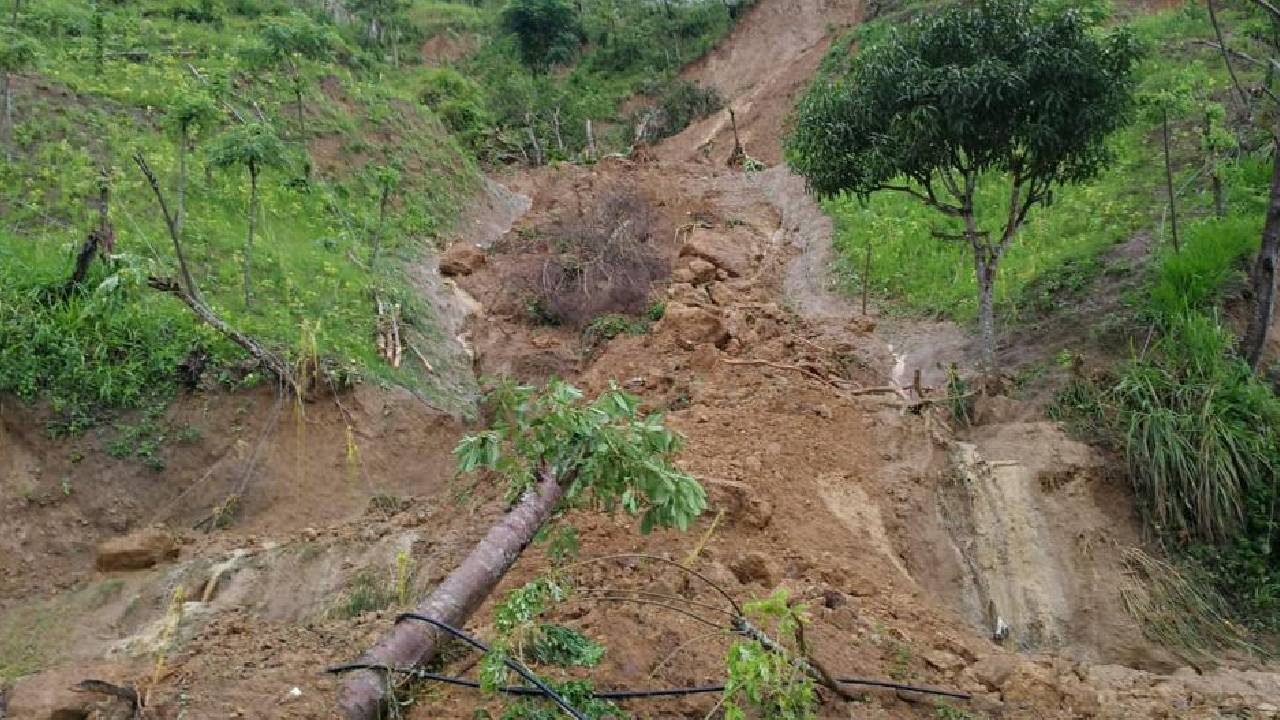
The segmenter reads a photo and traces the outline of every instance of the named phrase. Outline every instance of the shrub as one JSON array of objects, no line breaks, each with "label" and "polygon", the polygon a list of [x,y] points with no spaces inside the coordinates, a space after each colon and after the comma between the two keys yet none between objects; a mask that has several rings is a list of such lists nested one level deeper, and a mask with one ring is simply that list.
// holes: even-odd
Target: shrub
[{"label": "shrub", "polygon": [[662,90],[658,103],[659,114],[657,123],[654,127],[655,139],[661,139],[678,133],[694,122],[708,116],[722,108],[724,104],[723,99],[714,87],[703,88],[695,83],[677,77],[667,84]]},{"label": "shrub", "polygon": [[521,57],[525,64],[537,71],[545,71],[552,66],[569,62],[575,54],[584,37],[581,23],[572,5],[564,0],[511,0],[500,15],[500,24],[503,30],[515,37]]},{"label": "shrub", "polygon": [[419,100],[433,110],[449,130],[467,146],[477,153],[484,148],[487,135],[495,128],[495,118],[483,100],[484,94],[479,84],[450,68],[438,67],[423,71],[417,93]]},{"label": "shrub", "polygon": [[548,321],[580,329],[593,318],[610,314],[641,315],[648,309],[651,284],[664,275],[668,268],[651,241],[656,220],[647,200],[634,190],[614,188],[603,191],[600,200],[591,211],[562,221],[551,229],[559,252],[534,271],[527,281],[528,295]]},{"label": "shrub", "polygon": [[1199,558],[1219,589],[1242,611],[1272,624],[1280,604],[1280,553],[1275,552],[1280,475],[1280,401],[1233,351],[1231,334],[1212,316],[1193,312],[1165,319],[1167,331],[1146,353],[1123,366],[1113,382],[1073,384],[1059,399],[1082,424],[1098,432],[1125,455],[1138,503],[1151,528],[1163,539]]}]

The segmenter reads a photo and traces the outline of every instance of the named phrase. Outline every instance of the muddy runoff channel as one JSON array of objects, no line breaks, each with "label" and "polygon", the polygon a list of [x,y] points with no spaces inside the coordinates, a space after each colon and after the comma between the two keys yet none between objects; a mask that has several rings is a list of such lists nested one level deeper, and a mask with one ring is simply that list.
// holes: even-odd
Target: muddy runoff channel
[{"label": "muddy runoff channel", "polygon": [[[920,514],[888,536],[912,580],[966,620],[969,625],[1007,647],[1025,652],[1050,651],[1076,659],[1168,671],[1184,663],[1146,640],[1122,606],[1115,586],[1125,574],[1118,549],[1141,544],[1137,520],[1123,478],[1113,477],[1098,452],[1067,437],[1059,427],[1006,397],[979,400],[977,426],[966,430],[938,427],[930,443],[903,441],[903,457],[890,472],[901,473],[904,482],[923,481],[924,495],[914,507]],[[782,216],[779,231],[794,254],[787,268],[784,291],[800,315],[812,323],[835,327],[860,314],[860,308],[832,289],[832,221],[804,191],[802,181],[779,168],[765,172],[760,188]],[[922,384],[937,388],[946,382],[946,367],[973,355],[969,335],[953,323],[876,318],[882,321],[872,337],[883,374],[893,384],[907,390],[919,372]],[[888,508],[865,508],[860,516],[878,518]]]}]

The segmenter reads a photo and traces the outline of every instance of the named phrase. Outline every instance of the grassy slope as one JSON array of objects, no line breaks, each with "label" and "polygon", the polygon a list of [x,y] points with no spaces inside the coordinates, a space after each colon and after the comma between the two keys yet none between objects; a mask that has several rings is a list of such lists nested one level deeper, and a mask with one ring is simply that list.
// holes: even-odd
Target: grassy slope
[{"label": "grassy slope", "polygon": [[[1053,205],[1035,210],[1003,262],[997,287],[1000,316],[1016,333],[1020,320],[1041,320],[1103,286],[1111,276],[1135,270],[1109,262],[1104,253],[1138,232],[1148,232],[1157,240],[1150,257],[1137,259],[1146,272],[1123,313],[1155,331],[1146,351],[1096,377],[1081,377],[1070,383],[1050,413],[1068,420],[1090,441],[1109,445],[1127,458],[1137,500],[1157,537],[1197,582],[1193,597],[1213,600],[1220,591],[1234,615],[1264,634],[1253,639],[1273,649],[1280,595],[1280,564],[1276,560],[1276,476],[1280,469],[1275,430],[1280,401],[1233,353],[1234,334],[1220,309],[1225,298],[1243,288],[1248,258],[1256,251],[1266,209],[1271,160],[1267,141],[1256,154],[1240,153],[1219,166],[1226,189],[1226,217],[1215,217],[1201,138],[1206,101],[1224,102],[1232,90],[1218,52],[1194,41],[1212,39],[1213,31],[1202,6],[1192,5],[1126,19],[1152,51],[1139,71],[1143,96],[1178,87],[1199,95],[1174,116],[1172,151],[1180,217],[1181,251],[1173,248],[1165,191],[1160,125],[1140,112],[1132,125],[1111,139],[1116,163],[1091,183],[1056,190]],[[827,205],[836,219],[840,276],[851,293],[860,290],[862,259],[869,242],[875,255],[871,287],[907,312],[970,320],[975,314],[975,281],[968,247],[932,238],[932,229],[956,230],[912,198],[882,192],[865,205],[847,197]],[[1193,652],[1243,646],[1237,629],[1214,627],[1214,616],[1189,605],[1172,611],[1180,624],[1172,635],[1166,618],[1138,616],[1155,638]],[[1225,9],[1221,14],[1232,44],[1262,56],[1266,50],[1252,47],[1245,31],[1257,21]],[[978,212],[998,221],[1003,190],[999,178],[988,178]],[[1237,66],[1246,85],[1261,82],[1253,67]],[[844,56],[835,55],[827,66],[838,68]]]},{"label": "grassy slope", "polygon": [[[1138,115],[1134,123],[1111,139],[1115,163],[1093,182],[1055,190],[1052,205],[1035,209],[1003,260],[995,292],[1002,322],[1052,309],[1055,299],[1045,292],[1068,294],[1055,301],[1069,302],[1085,268],[1090,275],[1100,269],[1095,258],[1140,230],[1151,230],[1164,250],[1169,238],[1158,124]],[[967,322],[976,314],[976,288],[970,250],[962,244],[933,238],[932,230],[955,231],[948,220],[909,197],[885,192],[864,204],[852,198],[834,200],[827,207],[837,222],[838,276],[849,293],[860,292],[863,259],[868,242],[873,246],[872,291],[893,300],[891,306],[909,313],[937,315]],[[1235,251],[1216,260],[1229,266],[1258,241],[1267,176],[1258,172],[1258,161],[1249,158],[1225,170],[1232,217],[1228,223],[1201,220],[1210,210],[1211,202],[1199,147],[1198,117],[1190,111],[1175,123],[1173,139],[1182,232],[1189,237],[1199,233],[1228,234],[1225,243]],[[1228,91],[1227,76],[1217,53],[1205,47],[1188,45],[1188,40],[1209,38],[1212,32],[1202,9],[1176,9],[1128,20],[1152,51],[1140,69],[1141,93],[1198,78],[1218,97]],[[978,211],[989,226],[1001,221],[1007,192],[1001,178],[984,178]]]},{"label": "grassy slope", "polygon": [[[254,261],[255,301],[248,308],[240,297],[249,180],[243,170],[206,170],[203,148],[234,122],[229,111],[198,140],[191,164],[186,241],[198,284],[217,313],[298,361],[317,354],[332,373],[404,385],[439,403],[454,407],[461,400],[409,352],[401,369],[391,368],[376,355],[374,295],[401,304],[415,343],[441,372],[432,311],[413,290],[404,270],[446,229],[466,197],[479,187],[475,158],[518,158],[528,116],[552,158],[572,158],[585,146],[585,118],[594,118],[601,153],[629,145],[631,123],[618,115],[620,105],[635,92],[660,90],[684,63],[698,56],[729,28],[733,20],[719,0],[682,4],[671,17],[652,7],[606,0],[581,2],[587,44],[572,66],[542,77],[526,70],[496,28],[500,1],[466,3],[414,0],[407,11],[404,39],[395,50],[361,47],[361,25],[336,25],[316,14],[341,39],[331,60],[305,61],[304,124],[298,120],[286,75],[252,68],[243,56],[267,23],[315,5],[306,0],[238,0],[212,3],[210,19],[175,13],[205,7],[199,2],[156,0],[104,7],[105,62],[98,66],[92,5],[75,0],[26,3],[16,25],[41,45],[37,67],[16,81],[18,155],[0,171],[0,391],[47,400],[75,429],[105,409],[162,401],[174,388],[174,368],[196,347],[209,352],[215,368],[227,369],[240,358],[239,350],[194,321],[177,301],[144,288],[146,274],[173,275],[173,255],[160,215],[131,154],[141,149],[170,190],[176,171],[176,142],[163,130],[165,109],[183,92],[210,91],[250,120],[260,112],[288,144],[287,163],[265,173]],[[74,254],[93,225],[100,170],[109,174],[118,259],[108,267],[96,262],[85,291],[64,302],[48,302],[70,273]],[[441,75],[419,65],[418,42],[439,33],[475,49],[455,63],[470,84],[454,84],[425,104],[423,90]],[[369,243],[377,223],[376,165],[397,166],[402,177],[383,237],[392,260],[368,269]],[[551,141],[555,118],[563,124],[564,151]]]},{"label": "grassy slope", "polygon": [[[221,12],[217,22],[197,23],[168,16],[169,3],[146,2],[113,8],[105,17],[107,53],[136,49],[178,51],[137,62],[109,56],[99,72],[89,36],[93,18],[81,3],[54,1],[25,10],[19,24],[43,46],[38,68],[18,84],[15,138],[21,150],[13,163],[0,165],[0,276],[0,388],[31,398],[44,394],[57,409],[83,414],[96,405],[136,405],[169,386],[176,363],[197,345],[207,347],[221,365],[237,356],[237,350],[196,324],[177,301],[137,286],[136,272],[102,285],[112,271],[130,268],[161,274],[173,273],[172,252],[155,204],[130,155],[140,149],[167,185],[175,177],[176,145],[162,130],[163,113],[178,93],[201,87],[191,68],[216,87],[230,88],[225,97],[243,115],[253,116],[255,104],[286,139],[290,154],[286,167],[263,174],[260,231],[255,247],[255,299],[251,308],[242,302],[240,278],[248,196],[245,171],[206,171],[200,146],[193,155],[186,238],[199,286],[214,308],[233,324],[298,358],[314,350],[342,372],[402,384],[448,405],[432,377],[415,361],[392,369],[375,354],[373,292],[405,305],[405,320],[422,332],[424,350],[430,355],[435,328],[431,313],[411,289],[403,269],[450,223],[464,199],[478,188],[478,172],[431,112],[372,72],[357,72],[338,61],[308,63],[304,126],[300,129],[287,88],[272,73],[246,71],[237,54],[265,19]],[[60,304],[38,301],[68,276],[73,256],[91,224],[100,168],[109,170],[118,260],[110,269],[97,265],[85,295]],[[384,235],[391,259],[372,271],[351,259],[369,260],[368,243],[376,223],[377,193],[370,169],[375,162],[401,167],[403,180]]]}]

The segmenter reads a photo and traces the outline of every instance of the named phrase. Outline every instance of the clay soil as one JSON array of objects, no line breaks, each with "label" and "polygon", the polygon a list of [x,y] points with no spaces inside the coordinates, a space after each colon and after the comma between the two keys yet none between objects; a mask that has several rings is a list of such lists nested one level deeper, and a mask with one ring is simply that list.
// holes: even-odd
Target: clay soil
[{"label": "clay soil", "polygon": [[[868,689],[852,704],[823,693],[820,717],[1187,718],[1275,716],[1280,675],[1249,657],[1189,658],[1147,639],[1121,605],[1122,550],[1144,546],[1125,481],[1109,460],[1011,399],[983,400],[979,427],[961,432],[942,407],[917,407],[910,389],[882,391],[967,350],[961,330],[865,317],[827,286],[831,224],[783,167],[747,174],[725,167],[722,120],[714,117],[655,150],[655,159],[538,169],[503,181],[527,199],[493,186],[455,242],[485,245],[487,262],[455,282],[423,266],[424,285],[446,306],[478,375],[509,374],[529,383],[560,376],[594,393],[618,382],[689,439],[678,463],[706,486],[712,508],[689,532],[640,535],[635,519],[576,509],[564,518],[579,529],[582,559],[637,552],[685,562],[741,602],[785,589],[809,607],[813,651],[835,673],[963,690],[974,697],[942,709],[926,695]],[[106,435],[50,440],[40,412],[6,399],[0,406],[0,674],[8,680],[0,717],[123,717],[120,704],[67,689],[88,677],[145,688],[150,716],[164,718],[332,718],[336,680],[323,669],[353,658],[390,625],[395,614],[439,582],[506,507],[495,479],[455,477],[450,449],[479,423],[447,415],[395,390],[365,387],[300,405],[263,392],[185,395],[164,416],[171,427],[198,427],[198,439],[167,445],[162,471],[105,454]],[[559,221],[619,186],[639,192],[658,215],[649,241],[673,277],[653,287],[667,314],[646,333],[586,345],[580,331],[530,322],[520,280],[555,251],[547,236]],[[599,599],[638,591],[671,596],[722,626],[727,602],[708,585],[653,561],[623,558],[584,565],[574,573],[579,593],[548,616],[599,639],[609,648],[599,668],[573,673],[605,688],[719,683],[732,636],[664,607]],[[782,112],[838,27],[857,20],[854,5],[814,0],[759,0],[722,48],[687,71],[694,80],[720,83],[745,118],[749,154],[777,161]],[[176,539],[178,557],[138,571],[95,569],[96,545],[157,524]],[[501,705],[470,690],[425,684],[404,692],[405,718],[470,718]],[[718,697],[627,703],[636,717],[706,718]],[[499,591],[511,589],[550,567],[544,544],[528,548]],[[477,657],[456,649],[439,666],[466,675]],[[482,637],[493,635],[488,604],[467,627]],[[713,273],[691,279],[694,257],[712,258]],[[236,498],[225,522],[202,524]],[[1010,628],[1000,643],[992,638],[997,619]]]}]

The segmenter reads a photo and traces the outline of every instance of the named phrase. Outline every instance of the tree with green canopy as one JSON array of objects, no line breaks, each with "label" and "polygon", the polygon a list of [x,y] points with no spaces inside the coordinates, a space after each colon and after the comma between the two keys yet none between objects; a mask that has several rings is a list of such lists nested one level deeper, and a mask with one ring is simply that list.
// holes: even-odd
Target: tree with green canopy
[{"label": "tree with green canopy", "polygon": [[[1094,178],[1110,159],[1105,139],[1126,121],[1133,102],[1132,69],[1141,52],[1134,37],[1122,28],[1105,32],[1074,9],[1047,12],[1029,0],[981,0],[954,5],[890,33],[884,41],[862,51],[843,78],[814,84],[799,103],[787,145],[788,162],[820,197],[851,193],[864,199],[884,189],[909,194],[942,213],[960,232],[934,232],[938,237],[968,243],[973,253],[985,366],[995,369],[994,284],[1001,259],[1033,206],[1049,201],[1053,187]],[[980,183],[1003,183],[1007,188],[1006,211],[979,218],[975,201]]]},{"label": "tree with green canopy", "polygon": [[500,14],[501,29],[515,37],[522,61],[535,71],[544,72],[552,66],[569,61],[576,52],[584,37],[581,21],[573,6],[565,0],[511,0]]},{"label": "tree with green canopy", "polygon": [[0,80],[2,87],[3,121],[2,136],[6,160],[12,160],[13,150],[12,134],[13,128],[13,108],[12,75],[30,68],[35,64],[38,53],[38,46],[35,40],[16,30],[8,28],[1,28],[0,33]]},{"label": "tree with green canopy", "polygon": [[326,60],[332,57],[342,42],[332,29],[314,20],[304,13],[296,11],[287,15],[268,19],[263,24],[257,42],[250,45],[242,52],[243,59],[251,66],[275,68],[283,73],[294,97],[296,115],[300,131],[305,125],[303,98],[308,81],[304,65],[306,60]]},{"label": "tree with green canopy", "polygon": [[248,230],[243,259],[243,286],[245,306],[250,308],[252,293],[252,254],[258,213],[259,177],[264,168],[283,166],[285,149],[283,144],[272,128],[264,124],[253,123],[237,126],[222,135],[210,151],[210,161],[213,166],[221,168],[244,167],[250,180],[250,197],[247,215]]}]

